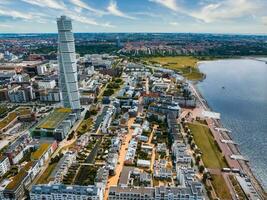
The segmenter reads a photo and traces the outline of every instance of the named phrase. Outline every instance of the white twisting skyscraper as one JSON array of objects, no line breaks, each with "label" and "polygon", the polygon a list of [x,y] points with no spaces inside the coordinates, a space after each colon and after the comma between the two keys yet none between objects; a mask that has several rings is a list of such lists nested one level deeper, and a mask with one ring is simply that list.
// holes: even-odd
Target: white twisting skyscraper
[{"label": "white twisting skyscraper", "polygon": [[70,19],[65,16],[61,16],[61,17],[57,19],[58,33],[58,52],[59,74],[59,84],[61,91],[62,99],[62,103],[64,107],[69,108],[76,110],[81,108],[79,95],[78,84],[77,70],[75,50],[74,37],[72,31],[72,24]]}]

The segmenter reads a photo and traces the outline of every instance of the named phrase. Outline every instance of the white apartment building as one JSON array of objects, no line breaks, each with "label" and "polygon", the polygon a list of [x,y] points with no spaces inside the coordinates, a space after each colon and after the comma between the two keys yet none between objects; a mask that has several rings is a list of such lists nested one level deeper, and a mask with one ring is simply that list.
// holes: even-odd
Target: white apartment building
[{"label": "white apartment building", "polygon": [[88,186],[84,186],[72,185],[68,186],[68,185],[57,184],[55,185],[34,185],[30,193],[30,199],[33,200],[89,200],[87,199],[94,200],[103,200],[103,194],[102,189],[97,187],[93,185]]},{"label": "white apartment building", "polygon": [[56,86],[56,81],[54,80],[40,80],[42,81],[38,81],[38,85],[39,89],[54,89]]},{"label": "white apartment building", "polygon": [[1,157],[0,155],[0,176],[2,176],[7,172],[10,170],[10,163],[8,157]]}]

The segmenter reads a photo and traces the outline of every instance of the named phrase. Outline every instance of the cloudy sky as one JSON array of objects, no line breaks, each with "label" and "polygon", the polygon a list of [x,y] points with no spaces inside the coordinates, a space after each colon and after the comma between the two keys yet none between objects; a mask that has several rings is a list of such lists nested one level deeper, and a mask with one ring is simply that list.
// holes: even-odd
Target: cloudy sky
[{"label": "cloudy sky", "polygon": [[56,32],[56,17],[62,15],[66,15],[73,19],[74,31],[77,32],[190,32],[213,33],[226,33],[267,34],[267,0],[0,0],[0,33],[25,33],[48,32]]}]

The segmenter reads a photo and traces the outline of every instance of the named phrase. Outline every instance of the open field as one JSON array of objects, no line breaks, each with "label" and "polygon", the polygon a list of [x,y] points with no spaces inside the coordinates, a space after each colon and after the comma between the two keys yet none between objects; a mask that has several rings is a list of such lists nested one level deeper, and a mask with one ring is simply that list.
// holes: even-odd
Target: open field
[{"label": "open field", "polygon": [[222,200],[227,200],[232,199],[231,195],[229,191],[225,181],[222,175],[211,175],[212,179],[212,182],[211,180],[214,189],[218,197]]},{"label": "open field", "polygon": [[204,75],[198,70],[197,65],[198,59],[195,58],[190,56],[176,56],[174,57],[155,57],[147,58],[144,60],[152,64],[160,64],[164,68],[170,69],[178,71],[185,77],[191,80],[202,80]]},{"label": "open field", "polygon": [[203,154],[202,155],[202,159],[206,168],[215,168],[220,169],[228,166],[224,158],[215,142],[215,141],[208,127],[205,126],[200,124],[188,124],[188,126],[193,134],[194,140],[197,146],[199,147]]}]

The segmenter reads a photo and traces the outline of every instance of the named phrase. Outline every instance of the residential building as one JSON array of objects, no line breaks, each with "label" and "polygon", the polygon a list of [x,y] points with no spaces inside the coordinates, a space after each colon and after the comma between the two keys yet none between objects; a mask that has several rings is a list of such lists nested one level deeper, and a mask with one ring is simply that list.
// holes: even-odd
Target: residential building
[{"label": "residential building", "polygon": [[33,200],[39,200],[43,199],[52,200],[64,200],[68,199],[75,200],[89,200],[87,199],[94,200],[103,200],[103,195],[102,188],[92,185],[87,186],[69,185],[55,184],[51,184],[53,185],[34,185],[30,193],[30,199]]},{"label": "residential building", "polygon": [[190,186],[186,187],[169,187],[163,186],[157,187],[151,188],[153,187],[126,187],[114,186],[110,187],[108,200],[113,200],[204,200],[204,198],[202,194],[202,189],[201,184],[199,184],[195,183]]},{"label": "residential building", "polygon": [[0,176],[2,176],[7,172],[10,170],[10,162],[8,158],[9,157],[3,156],[0,155]]}]

